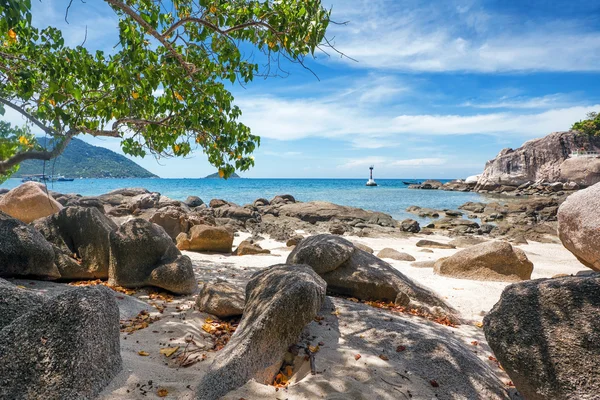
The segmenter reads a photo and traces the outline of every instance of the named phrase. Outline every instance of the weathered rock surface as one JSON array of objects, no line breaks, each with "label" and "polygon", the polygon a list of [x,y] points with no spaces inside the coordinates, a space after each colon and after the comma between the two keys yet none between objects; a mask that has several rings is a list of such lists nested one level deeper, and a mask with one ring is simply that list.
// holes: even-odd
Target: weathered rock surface
[{"label": "weathered rock surface", "polygon": [[409,254],[397,251],[397,250],[389,248],[383,248],[377,255],[377,257],[382,258],[387,258],[399,261],[415,261],[416,259],[412,256]]},{"label": "weathered rock surface", "polygon": [[28,276],[45,279],[56,279],[60,278],[60,274],[54,263],[54,251],[52,246],[38,231],[18,220],[0,211],[0,277],[24,277]]},{"label": "weathered rock surface", "polygon": [[205,283],[201,288],[198,296],[196,300],[196,304],[198,311],[205,312],[216,316],[220,318],[225,318],[242,315],[245,303],[245,292],[242,287],[225,282],[217,282],[213,283]]},{"label": "weathered rock surface", "polygon": [[410,263],[411,267],[420,268],[434,268],[435,264],[436,261],[431,260],[429,261],[420,261]]},{"label": "weathered rock surface", "polygon": [[[560,181],[581,187],[587,187],[600,182],[600,158],[592,157],[577,157],[575,158],[567,158],[560,166]],[[560,189],[569,189],[569,187],[562,186]]]},{"label": "weathered rock surface", "polygon": [[326,202],[318,201],[313,202],[299,203],[290,203],[282,205],[278,208],[278,215],[285,216],[294,217],[307,222],[312,223],[335,220],[343,222],[347,222],[359,220],[367,223],[384,226],[394,227],[396,223],[390,215],[384,213],[368,211],[357,208],[338,205]]},{"label": "weathered rock surface", "polygon": [[299,265],[276,265],[254,275],[246,289],[246,306],[244,314],[236,331],[225,348],[220,353],[211,366],[199,385],[196,393],[197,399],[208,400],[216,400],[228,392],[241,386],[251,379],[267,384],[271,383],[281,364],[285,353],[290,345],[295,343],[304,327],[308,323],[317,315],[325,298],[326,284],[310,267]]},{"label": "weathered rock surface", "polygon": [[510,282],[514,281],[530,279],[533,269],[533,265],[522,250],[512,247],[508,242],[500,241],[492,241],[472,246],[471,246],[456,253],[451,256],[438,260],[435,265],[434,271],[436,274],[466,279],[501,281],[506,281]]},{"label": "weathered rock surface", "polygon": [[34,227],[53,245],[55,256],[55,261],[62,279],[107,279],[110,254],[109,234],[117,228],[116,224],[94,207],[67,207],[57,213],[34,222]]},{"label": "weathered rock surface", "polygon": [[528,182],[535,182],[541,180],[545,180],[549,182],[556,182],[561,180],[561,165],[569,156],[571,152],[584,148],[590,151],[600,151],[600,137],[582,134],[576,131],[556,132],[542,138],[529,141],[517,149],[503,149],[496,158],[488,162],[481,177],[478,182],[478,188],[487,189],[501,185],[519,186]]},{"label": "weathered rock surface", "polygon": [[418,222],[412,219],[404,219],[400,224],[400,229],[405,232],[418,233],[420,230],[420,226]]},{"label": "weathered rock surface", "polygon": [[184,202],[187,206],[192,207],[192,208],[202,206],[204,203],[200,197],[196,196],[188,196],[186,200]]},{"label": "weathered rock surface", "polygon": [[117,230],[110,233],[110,252],[109,283],[130,288],[149,286],[159,287],[177,294],[191,294],[196,290],[197,286],[190,258],[182,255],[164,229],[157,225],[137,217],[125,223]]},{"label": "weathered rock surface", "polygon": [[0,278],[0,330],[1,330],[15,319],[29,312],[43,303],[46,299],[46,297],[33,291],[17,287],[17,286],[5,280]]},{"label": "weathered rock surface", "polygon": [[241,242],[235,250],[234,254],[238,256],[250,255],[263,254],[271,254],[270,250],[261,248],[258,244],[252,243],[247,240]]},{"label": "weathered rock surface", "polygon": [[288,247],[292,247],[297,245],[305,237],[297,235],[291,238],[286,241],[286,246]]},{"label": "weathered rock surface", "polygon": [[441,243],[429,240],[419,240],[416,244],[417,247],[427,248],[448,249],[453,249],[457,248],[454,245]]},{"label": "weathered rock surface", "polygon": [[600,215],[597,210],[600,210],[600,183],[569,196],[566,201],[562,204],[558,212],[558,229],[559,237],[565,247],[570,251],[586,266],[596,271],[600,271]]},{"label": "weathered rock surface", "polygon": [[43,184],[35,182],[26,182],[11,190],[0,198],[0,211],[1,211],[25,223],[29,223],[39,218],[42,218],[55,213],[64,207],[46,192],[48,191]]},{"label": "weathered rock surface", "polygon": [[572,277],[537,280],[510,285],[503,292],[500,300],[484,319],[484,329],[487,340],[495,355],[521,394],[528,400],[546,400],[597,399],[600,392],[600,318],[600,275],[594,274],[588,277]]},{"label": "weathered rock surface", "polygon": [[177,237],[177,247],[181,250],[214,252],[231,253],[234,236],[232,232],[224,227],[218,226],[215,227],[206,225],[196,225],[191,228],[188,234],[182,233]]},{"label": "weathered rock surface", "polygon": [[319,274],[323,274],[334,270],[349,259],[355,250],[353,243],[338,236],[325,234],[321,234],[305,238],[298,244],[288,257],[286,262],[289,264],[305,264],[310,266]]},{"label": "weathered rock surface", "polygon": [[122,368],[119,340],[119,310],[110,289],[102,287],[86,287],[73,289],[50,299],[42,305],[14,320],[0,331],[0,399],[90,399],[95,397],[112,379]]},{"label": "weathered rock surface", "polygon": [[361,250],[371,254],[374,254],[374,250],[370,247],[362,243],[352,242],[355,247]]},{"label": "weathered rock surface", "polygon": [[326,282],[328,291],[332,293],[353,297],[363,300],[378,300],[394,302],[398,305],[422,309],[433,314],[446,316],[455,321],[456,312],[437,295],[428,289],[419,285],[395,269],[389,264],[369,253],[356,249],[350,258],[335,270],[321,275]]}]

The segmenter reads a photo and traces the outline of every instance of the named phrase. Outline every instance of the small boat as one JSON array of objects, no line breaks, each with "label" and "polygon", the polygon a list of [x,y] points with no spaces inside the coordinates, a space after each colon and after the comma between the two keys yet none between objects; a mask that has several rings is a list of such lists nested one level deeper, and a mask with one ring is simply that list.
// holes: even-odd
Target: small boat
[{"label": "small boat", "polygon": [[57,178],[57,181],[62,182],[70,182],[74,181],[74,178],[67,178],[63,176],[61,176]]},{"label": "small boat", "polygon": [[421,184],[421,182],[415,181],[402,181],[403,184],[407,185],[418,184],[416,185]]},{"label": "small boat", "polygon": [[366,186],[378,186],[376,182],[374,181],[373,176],[373,172],[374,166],[370,166],[370,178],[366,184]]}]

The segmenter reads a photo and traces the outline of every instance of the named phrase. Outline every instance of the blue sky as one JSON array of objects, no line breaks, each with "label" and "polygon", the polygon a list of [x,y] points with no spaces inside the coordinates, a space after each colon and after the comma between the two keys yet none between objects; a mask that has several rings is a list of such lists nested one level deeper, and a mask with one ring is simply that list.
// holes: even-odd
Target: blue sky
[{"label": "blue sky", "polygon": [[[349,24],[332,26],[327,37],[335,37],[336,47],[358,61],[320,55],[309,64],[320,80],[297,65],[286,65],[290,77],[255,81],[245,88],[235,86],[230,88],[243,112],[241,120],[262,138],[261,148],[255,152],[256,167],[242,175],[246,177],[308,177],[341,178],[367,177],[369,165],[375,164],[375,178],[457,178],[480,173],[486,162],[506,147],[517,147],[526,141],[556,131],[565,130],[591,110],[600,111],[600,3],[596,0],[506,0],[502,1],[448,0],[327,0],[322,3],[333,8],[332,19]],[[33,1],[35,24],[61,27],[69,45],[82,43],[87,25],[87,48],[109,50],[117,43],[116,17],[103,1],[74,2],[68,25],[63,21],[67,0]],[[201,152],[188,159],[134,159],[141,165],[162,177],[199,177],[215,172]],[[119,151],[119,141],[81,137],[87,142]],[[20,122],[14,114],[7,113],[8,120]]]}]

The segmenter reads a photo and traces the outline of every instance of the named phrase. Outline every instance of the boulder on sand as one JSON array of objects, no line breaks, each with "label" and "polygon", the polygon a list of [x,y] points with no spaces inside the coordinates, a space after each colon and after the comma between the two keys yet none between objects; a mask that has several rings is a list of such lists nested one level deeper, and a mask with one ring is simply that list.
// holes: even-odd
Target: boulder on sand
[{"label": "boulder on sand", "polygon": [[302,262],[314,269],[327,283],[327,288],[330,293],[353,297],[363,300],[373,300],[390,301],[402,306],[409,306],[421,309],[435,315],[446,316],[450,319],[456,321],[455,311],[433,292],[419,285],[374,255],[353,247],[352,243],[333,235],[317,235],[303,240],[287,258],[287,264]]},{"label": "boulder on sand", "polygon": [[533,269],[533,265],[522,250],[512,247],[509,242],[501,241],[491,241],[469,247],[458,252],[449,257],[443,258],[437,261],[434,268],[436,274],[466,279],[480,280],[503,281],[511,282],[530,279]]},{"label": "boulder on sand", "polygon": [[60,278],[60,274],[54,263],[54,251],[52,246],[38,231],[18,220],[0,211],[0,277],[32,277],[46,279],[56,279]]},{"label": "boulder on sand", "polygon": [[499,301],[485,317],[483,326],[486,338],[495,355],[523,397],[529,400],[548,400],[597,399],[600,392],[600,310],[600,274],[584,277],[570,277],[551,279],[542,279],[512,284],[505,289]]},{"label": "boulder on sand", "polygon": [[387,258],[399,261],[417,261],[414,257],[409,254],[397,251],[397,250],[389,248],[383,248],[377,255],[377,257],[382,258]]},{"label": "boulder on sand", "polygon": [[46,300],[45,296],[33,291],[17,287],[17,286],[5,280],[0,278],[0,330],[9,324],[15,319],[27,313],[33,309],[39,306]]},{"label": "boulder on sand", "polygon": [[332,271],[348,260],[355,250],[353,243],[336,235],[325,234],[321,234],[308,237],[302,240],[289,255],[287,260],[287,264],[305,264],[311,266],[316,273],[321,274]]},{"label": "boulder on sand", "polygon": [[146,220],[138,218],[124,223],[119,229],[110,233],[111,252],[109,270],[109,284],[132,288],[151,286],[162,288],[177,294],[191,294],[198,288],[190,258],[182,255],[163,228]]},{"label": "boulder on sand", "polygon": [[449,242],[448,244],[454,246],[458,248],[466,248],[475,245],[483,243],[484,243],[488,240],[485,239],[473,236],[461,236],[463,237],[458,237]]},{"label": "boulder on sand", "polygon": [[234,236],[230,230],[220,226],[197,225],[192,227],[188,233],[181,233],[177,238],[177,248],[181,250],[214,252],[231,253]]},{"label": "boulder on sand", "polygon": [[448,249],[453,249],[457,248],[454,245],[441,243],[429,240],[419,240],[416,244],[417,247],[427,248]]},{"label": "boulder on sand", "polygon": [[119,310],[111,290],[102,286],[75,288],[53,297],[40,306],[14,320],[0,331],[0,399],[94,399],[122,368],[119,337]]},{"label": "boulder on sand", "polygon": [[245,303],[245,292],[242,287],[221,281],[213,283],[205,283],[202,287],[196,300],[196,304],[198,311],[208,313],[216,316],[220,318],[225,318],[242,315]]},{"label": "boulder on sand", "polygon": [[39,218],[42,218],[55,213],[62,209],[62,205],[52,198],[43,184],[35,182],[26,182],[11,190],[0,198],[0,211],[1,211],[25,223],[29,223]]},{"label": "boulder on sand", "polygon": [[267,254],[271,254],[270,250],[266,249],[262,249],[259,245],[247,240],[243,240],[238,246],[234,253],[235,255],[240,256],[246,255]]},{"label": "boulder on sand", "polygon": [[559,237],[566,248],[578,258],[578,260],[588,267],[596,271],[600,271],[600,214],[597,213],[600,208],[600,183],[593,186],[570,195],[560,207],[558,213],[558,231]]},{"label": "boulder on sand", "polygon": [[405,219],[400,223],[400,227],[401,231],[414,233],[418,233],[420,230],[420,226],[418,222],[412,219]]},{"label": "boulder on sand", "polygon": [[314,319],[320,309],[325,298],[326,284],[310,267],[299,265],[276,265],[255,274],[249,282],[246,291],[246,305],[244,314],[235,333],[201,380],[196,393],[197,399],[214,400],[243,385],[251,378],[262,384],[271,384],[282,363],[284,355],[290,345],[296,343],[305,325]]},{"label": "boulder on sand", "polygon": [[57,213],[34,222],[34,226],[48,241],[54,245],[55,261],[62,279],[107,279],[110,253],[109,233],[117,229],[117,225],[96,208],[86,207],[67,207]]},{"label": "boulder on sand", "polygon": [[188,232],[190,227],[189,214],[183,209],[179,207],[168,206],[157,210],[148,220],[164,228],[168,235],[175,241],[178,235],[183,232],[184,233]]}]

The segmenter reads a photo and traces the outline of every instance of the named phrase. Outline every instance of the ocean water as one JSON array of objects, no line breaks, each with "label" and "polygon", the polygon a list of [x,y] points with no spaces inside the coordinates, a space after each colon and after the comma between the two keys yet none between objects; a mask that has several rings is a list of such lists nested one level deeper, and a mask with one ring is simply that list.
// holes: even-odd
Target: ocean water
[{"label": "ocean water", "polygon": [[[224,199],[241,205],[251,203],[258,198],[270,199],[279,194],[291,194],[299,201],[325,201],[375,211],[386,212],[398,220],[415,216],[406,212],[406,208],[413,205],[438,209],[454,209],[468,201],[480,201],[485,202],[486,198],[476,193],[467,193],[432,190],[410,190],[398,179],[379,179],[377,187],[366,187],[366,179],[231,179],[226,181],[219,179],[77,179],[72,182],[48,182],[48,189],[63,193],[75,193],[87,196],[103,194],[113,190],[128,187],[143,187],[151,191],[155,191],[175,200],[184,200],[191,195],[198,196],[207,203],[214,198]],[[19,179],[8,179],[0,188],[13,188],[21,183]]]}]

